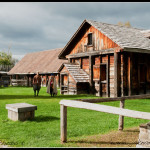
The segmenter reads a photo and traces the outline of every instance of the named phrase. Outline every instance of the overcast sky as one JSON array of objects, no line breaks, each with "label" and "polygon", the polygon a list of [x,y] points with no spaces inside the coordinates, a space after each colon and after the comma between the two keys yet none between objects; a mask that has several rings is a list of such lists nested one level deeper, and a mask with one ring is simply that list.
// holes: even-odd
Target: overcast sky
[{"label": "overcast sky", "polygon": [[6,51],[10,48],[11,53],[12,53],[14,58],[20,59],[27,53],[45,50],[59,48],[63,48],[67,43],[76,31],[83,21],[84,19],[88,19],[106,23],[116,24],[120,21],[124,23],[129,21],[132,27],[140,28],[145,29],[150,29],[150,2],[105,2],[45,2],[0,2],[0,51]]}]

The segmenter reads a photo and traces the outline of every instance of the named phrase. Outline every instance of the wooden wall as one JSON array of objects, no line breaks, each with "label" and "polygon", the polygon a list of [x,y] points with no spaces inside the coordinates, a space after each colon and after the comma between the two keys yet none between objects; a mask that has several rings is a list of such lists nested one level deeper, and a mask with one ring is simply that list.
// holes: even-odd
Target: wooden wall
[{"label": "wooden wall", "polygon": [[72,95],[77,94],[77,90],[76,83],[75,81],[69,73],[66,67],[64,66],[60,73],[60,83],[61,81],[60,86],[61,90],[61,94],[71,94]]},{"label": "wooden wall", "polygon": [[[112,48],[117,47],[119,46],[105,35],[98,30],[92,26],[86,31],[86,32],[75,46],[70,53],[71,54],[73,54],[85,52],[89,52],[95,50],[93,51],[100,50],[108,49]],[[88,33],[93,33],[93,44],[88,46],[87,44],[88,40],[87,42],[88,38]]]}]

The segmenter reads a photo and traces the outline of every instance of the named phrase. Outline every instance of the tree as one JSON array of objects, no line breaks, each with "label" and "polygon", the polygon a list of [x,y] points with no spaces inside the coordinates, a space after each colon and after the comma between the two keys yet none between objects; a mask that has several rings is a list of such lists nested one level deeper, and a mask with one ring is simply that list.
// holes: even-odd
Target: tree
[{"label": "tree", "polygon": [[6,52],[2,51],[1,53],[0,51],[0,65],[15,65],[15,63],[19,60],[12,58],[12,53],[10,51]]}]

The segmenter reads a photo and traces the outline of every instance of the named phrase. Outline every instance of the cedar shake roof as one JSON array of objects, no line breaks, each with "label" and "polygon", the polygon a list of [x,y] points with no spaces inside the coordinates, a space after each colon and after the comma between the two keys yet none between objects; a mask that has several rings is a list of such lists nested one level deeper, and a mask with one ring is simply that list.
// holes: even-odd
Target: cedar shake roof
[{"label": "cedar shake roof", "polygon": [[[117,44],[123,49],[137,49],[146,50],[150,51],[150,39],[148,38],[147,38],[149,33],[150,36],[150,32],[145,32],[147,33],[143,32],[148,30],[144,30],[130,27],[116,25],[104,23],[99,22],[90,20],[84,20],[83,22],[75,33],[70,40],[66,45],[59,55],[58,57],[63,59],[67,55],[69,50],[72,48],[73,48],[75,42],[77,42],[77,38],[79,39],[81,38],[78,38],[82,36],[82,32],[83,34],[89,26],[92,26],[99,30],[99,31],[105,35]],[[148,33],[147,34],[147,35],[144,34]]]},{"label": "cedar shake roof", "polygon": [[103,23],[98,22],[89,20],[88,23],[89,23],[100,31],[108,37],[113,41],[118,44],[121,48],[132,48],[145,49],[150,50],[150,40],[143,35],[143,30],[130,27],[115,25]]},{"label": "cedar shake roof", "polygon": [[37,70],[40,73],[57,73],[59,68],[63,63],[67,62],[67,60],[64,60],[58,59],[58,54],[61,52],[62,48],[57,48],[59,49],[48,50],[37,52],[29,53],[24,56],[8,73],[9,74],[28,74],[37,73]]},{"label": "cedar shake roof", "polygon": [[65,63],[64,66],[66,67],[70,74],[72,76],[76,83],[79,82],[89,82],[89,76],[84,70],[79,67],[81,66],[77,64]]}]

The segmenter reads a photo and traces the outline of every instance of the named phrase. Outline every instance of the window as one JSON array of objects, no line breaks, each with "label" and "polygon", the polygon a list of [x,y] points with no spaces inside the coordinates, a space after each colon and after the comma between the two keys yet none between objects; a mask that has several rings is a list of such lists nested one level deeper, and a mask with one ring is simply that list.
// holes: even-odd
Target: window
[{"label": "window", "polygon": [[87,45],[92,45],[92,33],[89,33],[88,36],[88,41]]}]

